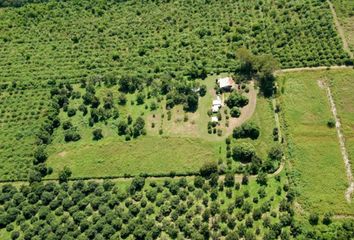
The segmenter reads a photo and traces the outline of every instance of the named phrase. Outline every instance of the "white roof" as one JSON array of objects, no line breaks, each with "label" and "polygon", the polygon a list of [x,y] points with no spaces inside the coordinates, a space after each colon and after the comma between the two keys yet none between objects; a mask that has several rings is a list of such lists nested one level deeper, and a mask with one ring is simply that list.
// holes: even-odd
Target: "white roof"
[{"label": "white roof", "polygon": [[233,82],[233,81],[231,77],[223,77],[225,78],[220,78],[217,80],[220,88],[223,88],[232,86]]},{"label": "white roof", "polygon": [[212,122],[218,122],[218,118],[216,116],[212,116],[211,119]]},{"label": "white roof", "polygon": [[217,99],[215,101],[214,99],[212,105],[215,106],[221,106],[221,100]]},{"label": "white roof", "polygon": [[215,113],[219,111],[219,106],[217,105],[213,105],[212,108],[212,112]]}]

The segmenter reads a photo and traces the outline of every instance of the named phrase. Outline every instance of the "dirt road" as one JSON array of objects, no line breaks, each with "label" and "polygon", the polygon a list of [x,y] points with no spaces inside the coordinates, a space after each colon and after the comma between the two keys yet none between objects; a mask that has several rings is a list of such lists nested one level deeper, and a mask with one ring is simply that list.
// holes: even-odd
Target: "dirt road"
[{"label": "dirt road", "polygon": [[345,165],[348,182],[349,185],[345,193],[345,197],[348,202],[350,203],[352,198],[352,194],[354,193],[354,181],[351,169],[351,165],[348,153],[345,145],[345,141],[344,136],[341,130],[341,125],[337,112],[336,106],[333,99],[330,87],[324,82],[320,80],[319,84],[323,89],[323,86],[326,90],[328,99],[330,103],[332,113],[336,123],[335,127],[337,132],[341,152],[343,160]]},{"label": "dirt road", "polygon": [[242,108],[241,109],[241,113],[240,117],[236,118],[230,118],[229,122],[229,126],[227,129],[226,134],[229,135],[230,135],[235,127],[239,126],[243,123],[250,119],[253,115],[255,111],[256,107],[257,96],[258,92],[255,88],[254,85],[254,81],[251,81],[249,87],[249,92],[247,95],[249,101],[248,105]]}]

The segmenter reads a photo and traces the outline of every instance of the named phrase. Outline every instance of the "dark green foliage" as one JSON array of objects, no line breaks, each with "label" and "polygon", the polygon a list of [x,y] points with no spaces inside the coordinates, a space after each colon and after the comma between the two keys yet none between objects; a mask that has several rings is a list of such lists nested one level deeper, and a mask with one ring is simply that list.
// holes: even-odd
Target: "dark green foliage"
[{"label": "dark green foliage", "polygon": [[184,110],[190,112],[195,112],[197,110],[198,106],[198,95],[195,93],[188,95],[187,98],[186,103],[184,105]]},{"label": "dark green foliage", "polygon": [[249,100],[248,99],[247,97],[242,95],[236,91],[233,91],[229,96],[227,100],[225,102],[227,106],[231,109],[235,107],[243,107],[247,105]]},{"label": "dark green foliage", "polygon": [[233,173],[227,173],[225,176],[225,178],[224,183],[226,187],[233,187],[235,183],[235,177]]},{"label": "dark green foliage", "polygon": [[199,91],[199,95],[202,97],[206,95],[207,91],[207,86],[205,85],[201,85]]},{"label": "dark green foliage", "polygon": [[257,175],[257,179],[256,180],[258,184],[262,185],[266,185],[267,183],[267,177],[266,173],[262,172],[261,172]]},{"label": "dark green foliage", "polygon": [[96,129],[92,132],[93,136],[93,140],[99,140],[103,138],[103,136],[102,129]]},{"label": "dark green foliage", "polygon": [[65,130],[67,130],[73,127],[72,123],[70,122],[72,121],[65,121],[64,123],[63,121],[62,128]]},{"label": "dark green foliage", "polygon": [[77,141],[81,139],[81,137],[77,130],[75,128],[71,128],[71,129],[66,130],[64,134],[64,140],[67,142],[73,141]]},{"label": "dark green foliage", "polygon": [[126,121],[122,120],[118,123],[118,135],[124,135],[127,133],[128,127],[128,123],[127,125]]},{"label": "dark green foliage", "polygon": [[129,188],[130,193],[133,194],[138,191],[141,191],[145,184],[145,178],[143,177],[135,177],[132,181],[132,182]]},{"label": "dark green foliage", "polygon": [[144,135],[145,133],[145,122],[143,118],[142,117],[138,117],[134,123],[133,126],[133,136],[136,137],[141,136],[139,135]]},{"label": "dark green foliage", "polygon": [[45,146],[40,146],[35,150],[34,157],[34,164],[42,163],[45,162],[48,156],[48,155],[44,147]]},{"label": "dark green foliage", "polygon": [[325,213],[323,217],[322,222],[323,224],[328,225],[332,223],[332,215],[334,214],[329,213]]},{"label": "dark green foliage", "polygon": [[218,171],[218,167],[216,162],[206,162],[206,164],[205,162],[201,168],[200,167],[200,172],[201,176],[208,178],[214,173],[216,173]]},{"label": "dark green foliage", "polygon": [[336,125],[336,123],[334,119],[329,119],[327,122],[327,126],[330,128],[334,128]]},{"label": "dark green foliage", "polygon": [[68,118],[69,117],[71,117],[75,115],[76,113],[76,109],[74,108],[69,108],[67,111]]},{"label": "dark green foliage", "polygon": [[258,125],[255,124],[257,123],[251,122],[245,122],[247,123],[243,123],[240,127],[236,127],[233,131],[233,137],[237,139],[240,138],[250,138],[254,140],[258,138],[260,134],[260,130]]},{"label": "dark green foliage", "polygon": [[140,105],[144,104],[145,96],[143,92],[139,92],[137,95],[136,100],[138,105]]},{"label": "dark green foliage", "polygon": [[256,151],[253,145],[249,143],[240,143],[233,148],[233,159],[244,162],[249,162],[253,159],[252,158],[256,156]]},{"label": "dark green foliage", "polygon": [[232,107],[230,111],[230,113],[231,117],[236,118],[238,118],[241,114],[241,112],[239,108],[237,107]]},{"label": "dark green foliage", "polygon": [[319,220],[319,217],[317,213],[311,213],[309,217],[309,221],[311,225],[317,225]]},{"label": "dark green foliage", "polygon": [[280,161],[283,155],[283,151],[281,147],[281,145],[275,145],[277,146],[273,146],[270,150],[268,154],[269,158],[273,160]]},{"label": "dark green foliage", "polygon": [[59,182],[67,182],[69,178],[70,178],[72,173],[69,167],[65,166],[59,173]]}]

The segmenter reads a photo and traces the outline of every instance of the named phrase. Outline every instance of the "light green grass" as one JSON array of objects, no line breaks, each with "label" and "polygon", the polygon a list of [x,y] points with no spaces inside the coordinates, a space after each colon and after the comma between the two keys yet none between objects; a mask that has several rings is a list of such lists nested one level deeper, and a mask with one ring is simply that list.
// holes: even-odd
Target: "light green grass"
[{"label": "light green grass", "polygon": [[270,100],[263,97],[257,97],[257,104],[255,112],[251,119],[248,121],[255,122],[260,128],[260,134],[259,138],[255,140],[247,139],[241,139],[235,140],[236,144],[242,142],[249,142],[253,144],[257,150],[257,154],[263,159],[266,158],[269,150],[275,142],[273,140],[273,130],[275,126],[275,121],[271,105]]},{"label": "light green grass", "polygon": [[88,142],[87,139],[73,143],[67,144],[57,144],[51,151],[51,155],[48,160],[48,165],[53,167],[56,174],[64,166],[70,166],[74,177],[86,177],[117,176],[127,174],[131,174],[136,175],[140,173],[158,174],[159,173],[168,173],[172,171],[179,173],[190,171],[198,171],[204,162],[218,159],[218,147],[208,142],[198,139],[168,137],[146,136],[127,142],[123,141],[117,137],[109,137],[97,142]]},{"label": "light green grass", "polygon": [[285,116],[288,126],[289,143],[291,147],[290,158],[293,172],[297,175],[297,189],[300,194],[298,199],[303,208],[309,211],[313,211],[324,212],[331,211],[338,214],[354,214],[354,205],[346,202],[344,195],[347,184],[347,180],[344,166],[335,129],[330,129],[326,126],[327,120],[332,117],[328,100],[326,94],[325,89],[321,89],[318,85],[317,80],[324,80],[327,75],[327,71],[322,72],[314,72],[288,73],[280,77],[285,78],[284,93],[282,99],[284,106]]},{"label": "light green grass", "polygon": [[330,83],[332,91],[333,96],[336,104],[337,110],[337,114],[339,115],[342,126],[342,130],[344,134],[346,142],[346,147],[351,160],[352,165],[351,165],[353,174],[354,172],[354,167],[353,163],[354,155],[354,90],[354,70],[349,70],[345,71],[336,71],[336,73],[332,73],[332,70],[328,75],[328,79]]}]

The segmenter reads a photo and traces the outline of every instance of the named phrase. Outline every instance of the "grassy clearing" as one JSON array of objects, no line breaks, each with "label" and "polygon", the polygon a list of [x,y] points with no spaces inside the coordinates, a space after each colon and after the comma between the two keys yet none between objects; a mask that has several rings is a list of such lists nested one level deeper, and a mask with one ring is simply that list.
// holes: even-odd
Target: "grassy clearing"
[{"label": "grassy clearing", "polygon": [[[210,119],[207,113],[215,96],[214,90],[215,80],[218,76],[213,75],[202,82],[207,85],[208,90],[206,96],[200,98],[198,110],[194,113],[185,113],[180,105],[170,110],[172,118],[168,119],[168,112],[165,108],[165,100],[158,101],[158,110],[151,111],[149,107],[153,99],[145,99],[145,103],[141,105],[135,104],[136,94],[127,94],[127,104],[123,106],[115,104],[119,111],[118,119],[109,119],[103,122],[95,123],[94,127],[90,127],[88,123],[88,114],[84,116],[78,111],[73,117],[68,117],[66,112],[61,111],[59,115],[61,122],[70,120],[82,137],[78,142],[68,143],[64,142],[64,131],[61,126],[54,134],[52,142],[48,149],[49,153],[48,166],[54,167],[54,177],[65,165],[73,169],[73,177],[121,176],[125,174],[135,174],[143,173],[156,174],[160,173],[197,171],[205,161],[222,159],[226,156],[224,142],[227,132],[232,133],[232,127],[225,127],[226,121],[225,115],[222,108],[223,117],[218,128],[223,129],[223,136],[207,133],[207,124]],[[252,141],[262,158],[266,158],[267,152],[272,142],[272,132],[274,125],[274,120],[269,101],[260,97],[254,115],[251,120],[256,122],[261,127],[261,136],[257,141],[247,140],[236,140],[236,144],[242,141]],[[146,120],[147,136],[142,136],[132,141],[127,142],[117,134],[117,123],[122,119],[126,119],[129,114],[134,119],[141,115]],[[96,92],[100,99],[107,95],[108,90],[112,93],[114,101],[117,101],[118,91],[116,87],[97,87]],[[98,128],[102,129],[105,138],[97,142],[92,140],[92,131]],[[82,99],[70,99],[69,108],[77,108],[82,103]],[[74,84],[74,90],[83,94],[84,90]],[[158,133],[161,128],[164,134]],[[186,114],[188,119],[184,120]],[[155,127],[151,128],[154,122]]]},{"label": "grassy clearing", "polygon": [[324,80],[327,76],[327,71],[323,72],[314,72],[290,73],[280,76],[280,82],[284,93],[281,97],[284,104],[284,112],[288,127],[288,133],[290,138],[291,152],[290,151],[292,168],[297,177],[298,190],[300,194],[299,199],[300,204],[307,210],[322,212],[330,211],[340,214],[354,214],[353,202],[350,206],[345,200],[344,195],[347,184],[344,166],[335,129],[329,129],[326,125],[327,121],[332,117],[325,90],[319,87],[317,80]]},{"label": "grassy clearing", "polygon": [[84,177],[115,176],[127,174],[131,174],[136,175],[140,173],[148,173],[153,174],[164,173],[168,173],[172,171],[179,172],[198,171],[201,165],[206,161],[217,160],[218,156],[218,146],[198,139],[170,137],[147,136],[129,142],[125,142],[116,137],[107,137],[101,141],[88,143],[87,139],[75,143],[65,144],[59,144],[51,149],[51,155],[48,161],[48,165],[53,167],[56,173],[64,166],[70,166],[75,177]]}]

